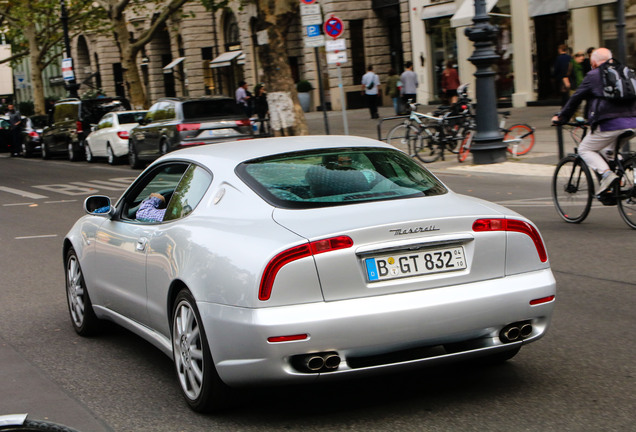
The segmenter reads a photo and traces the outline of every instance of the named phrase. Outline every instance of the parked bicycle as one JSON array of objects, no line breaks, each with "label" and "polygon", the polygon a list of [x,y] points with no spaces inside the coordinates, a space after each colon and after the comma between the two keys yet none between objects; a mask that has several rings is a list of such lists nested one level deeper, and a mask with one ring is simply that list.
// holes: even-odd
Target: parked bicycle
[{"label": "parked bicycle", "polygon": [[[592,171],[596,176],[596,181],[600,180],[600,175],[590,169],[578,153],[578,148],[574,147],[574,153],[566,156],[558,163],[552,181],[552,195],[556,210],[562,219],[569,223],[580,223],[587,217],[591,209],[594,197],[595,184],[593,180]],[[607,161],[611,170],[619,177],[614,183],[613,188],[600,194],[596,198],[604,205],[617,205],[619,213],[623,219],[632,229],[636,229],[636,190],[635,186],[636,164],[636,153],[627,150],[627,145],[634,134],[630,130],[619,136],[613,145],[600,152]],[[587,128],[581,121],[563,124],[579,131],[585,136]],[[578,143],[578,134],[574,133],[573,140]]]},{"label": "parked bicycle", "polygon": [[[515,156],[525,155],[531,150],[535,143],[534,128],[529,125],[520,123],[512,125],[507,129],[506,122],[511,113],[508,111],[498,113],[502,116],[499,127],[504,136],[503,142],[507,145],[507,151]],[[458,162],[464,162],[468,157],[474,136],[476,132],[474,127],[466,134],[465,138],[462,142],[458,152]]]},{"label": "parked bicycle", "polygon": [[452,151],[458,147],[457,142],[463,140],[462,129],[456,129],[452,123],[462,116],[452,116],[450,112],[438,117],[417,112],[416,108],[419,104],[410,104],[410,113],[408,118],[402,123],[390,130],[387,136],[387,143],[402,148],[406,148],[409,155],[418,159],[424,163],[429,163],[440,159],[444,160],[444,150]]}]

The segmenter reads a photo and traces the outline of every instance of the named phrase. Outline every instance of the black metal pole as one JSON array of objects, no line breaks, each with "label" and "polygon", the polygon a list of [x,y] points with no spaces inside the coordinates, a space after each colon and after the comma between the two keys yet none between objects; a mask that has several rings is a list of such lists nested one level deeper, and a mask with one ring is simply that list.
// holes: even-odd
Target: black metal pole
[{"label": "black metal pole", "polygon": [[[71,59],[71,64],[72,62],[71,49],[70,42],[68,26],[68,15],[66,7],[65,0],[60,0],[61,13],[61,17],[60,17],[63,29],[65,48],[66,54],[66,58]],[[78,98],[78,86],[76,82],[76,78],[64,83],[68,91],[70,97]],[[74,64],[73,67],[74,70]]]},{"label": "black metal pole", "polygon": [[618,59],[622,64],[626,64],[627,59],[626,46],[626,37],[625,28],[626,24],[625,19],[625,7],[624,0],[617,0],[616,8],[617,8],[616,12],[617,18],[616,27],[617,33],[618,55]]},{"label": "black metal pole", "polygon": [[476,132],[471,149],[474,164],[489,164],[507,161],[507,146],[503,141],[503,135],[500,131],[497,110],[497,104],[495,86],[495,73],[491,65],[500,57],[494,51],[494,41],[498,33],[498,27],[490,24],[486,9],[486,0],[475,0],[475,14],[473,20],[474,25],[465,29],[465,34],[475,44],[475,50],[469,60],[476,66],[477,70],[474,74],[476,78],[476,98],[477,102],[476,115]]},{"label": "black metal pole", "polygon": [[325,134],[328,135],[330,134],[327,113],[325,98],[322,77],[322,73],[319,56],[319,51],[318,47],[314,47],[314,51],[317,71],[318,75],[318,80],[320,97],[321,105],[323,113],[323,117],[325,130]]}]

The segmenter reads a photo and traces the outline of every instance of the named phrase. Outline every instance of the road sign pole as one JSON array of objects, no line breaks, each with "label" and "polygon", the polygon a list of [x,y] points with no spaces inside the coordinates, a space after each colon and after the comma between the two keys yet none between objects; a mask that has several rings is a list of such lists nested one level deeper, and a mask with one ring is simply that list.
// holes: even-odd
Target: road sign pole
[{"label": "road sign pole", "polygon": [[318,47],[314,47],[314,51],[317,71],[318,75],[318,80],[320,97],[321,105],[323,113],[323,117],[325,132],[326,136],[330,134],[325,99],[324,88],[322,78],[322,73],[320,63],[319,55],[319,51]]},{"label": "road sign pole", "polygon": [[337,66],[338,82],[340,93],[342,109],[342,113],[344,130],[344,135],[349,135],[346,108],[346,104],[345,95],[344,91],[343,86],[342,74],[340,65],[338,64]]}]

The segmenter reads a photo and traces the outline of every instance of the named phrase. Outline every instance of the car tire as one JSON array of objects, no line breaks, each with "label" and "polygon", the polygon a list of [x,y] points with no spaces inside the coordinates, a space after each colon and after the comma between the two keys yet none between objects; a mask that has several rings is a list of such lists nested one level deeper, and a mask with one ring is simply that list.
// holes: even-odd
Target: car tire
[{"label": "car tire", "polygon": [[50,155],[49,151],[48,146],[47,144],[43,142],[41,148],[41,158],[45,160],[46,160],[50,159]]},{"label": "car tire", "polygon": [[181,391],[190,408],[197,412],[206,413],[220,410],[228,406],[231,392],[229,387],[222,382],[216,370],[208,344],[205,330],[193,296],[187,289],[183,289],[177,294],[172,312],[172,330],[173,360]]},{"label": "car tire", "polygon": [[160,144],[160,155],[164,155],[168,153],[169,152],[169,148],[168,141],[165,139],[163,139]]},{"label": "car tire", "polygon": [[90,144],[89,146],[88,142],[85,142],[84,148],[85,152],[85,158],[86,162],[91,163],[95,162],[95,159],[90,148]]},{"label": "car tire", "polygon": [[69,161],[70,161],[74,162],[79,161],[80,157],[78,150],[75,145],[75,144],[71,142],[67,144],[68,157]]},{"label": "car tire", "polygon": [[107,143],[106,154],[107,152],[107,160],[108,164],[112,165],[116,165],[119,161],[119,159],[115,154],[110,144],[111,143]]},{"label": "car tire", "polygon": [[129,152],[128,156],[129,162],[131,169],[138,169],[142,167],[142,163],[139,159],[136,148],[133,142],[129,142]]},{"label": "car tire", "polygon": [[483,357],[478,359],[477,363],[481,365],[498,365],[502,364],[511,359],[519,353],[521,346],[517,347],[507,351],[500,352]]},{"label": "car tire", "polygon": [[65,270],[67,301],[72,324],[76,333],[82,336],[91,336],[98,332],[100,326],[99,321],[94,312],[92,305],[86,286],[78,257],[74,249],[70,248],[66,255],[65,266]]},{"label": "car tire", "polygon": [[26,144],[27,143],[22,143],[22,156],[25,158],[29,158],[32,156],[32,152],[30,151],[29,150]]}]

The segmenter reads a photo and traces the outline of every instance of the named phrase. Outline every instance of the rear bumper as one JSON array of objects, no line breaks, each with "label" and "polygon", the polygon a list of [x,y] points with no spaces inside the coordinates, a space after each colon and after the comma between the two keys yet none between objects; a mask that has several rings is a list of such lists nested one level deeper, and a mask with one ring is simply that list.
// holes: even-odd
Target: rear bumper
[{"label": "rear bumper", "polygon": [[[198,304],[217,370],[223,381],[230,385],[282,382],[302,382],[377,373],[390,370],[402,370],[514,349],[523,344],[535,341],[544,335],[550,323],[555,301],[531,306],[530,301],[555,294],[555,281],[550,269],[463,285],[412,292],[339,301],[256,309],[240,308],[202,302]],[[314,375],[297,371],[290,360],[292,356],[324,351],[337,352],[342,360],[338,370]],[[510,323],[531,320],[533,332],[524,342],[503,343],[498,336],[502,328]],[[391,354],[410,349],[432,347],[418,358],[401,359]],[[307,340],[269,344],[267,337],[306,334]],[[371,364],[363,359],[385,359]],[[443,350],[444,345],[454,344],[452,350]]]}]

